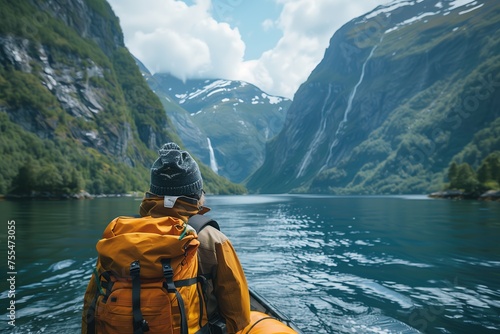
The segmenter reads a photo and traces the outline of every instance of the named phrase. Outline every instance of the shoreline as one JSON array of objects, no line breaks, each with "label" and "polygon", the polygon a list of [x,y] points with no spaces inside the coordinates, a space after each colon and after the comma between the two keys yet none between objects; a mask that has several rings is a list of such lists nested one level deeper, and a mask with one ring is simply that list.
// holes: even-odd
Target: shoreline
[{"label": "shoreline", "polygon": [[136,197],[142,197],[144,193],[138,191],[129,193],[119,194],[91,194],[87,192],[83,191],[82,192],[71,194],[54,194],[46,192],[46,193],[19,194],[0,194],[0,200],[90,200],[96,198],[103,198]]},{"label": "shoreline", "polygon": [[[91,194],[82,190],[82,192],[71,194],[53,194],[46,192],[42,193],[22,194],[0,194],[0,201],[7,200],[86,200],[98,198],[111,198],[132,197],[141,198],[144,196],[144,192],[138,191],[134,191],[129,193],[115,194]],[[429,198],[436,199],[463,200],[494,201],[500,202],[500,190],[489,190],[479,195],[470,194],[460,190],[445,190],[441,191],[433,192],[427,195],[423,194],[420,196],[425,196]],[[379,195],[371,195],[375,197]],[[385,195],[390,196],[390,193]]]},{"label": "shoreline", "polygon": [[463,191],[459,190],[446,190],[442,191],[434,192],[428,195],[428,197],[433,198],[441,199],[464,200],[470,200],[491,201],[500,201],[500,190],[489,190],[479,195],[467,193]]}]

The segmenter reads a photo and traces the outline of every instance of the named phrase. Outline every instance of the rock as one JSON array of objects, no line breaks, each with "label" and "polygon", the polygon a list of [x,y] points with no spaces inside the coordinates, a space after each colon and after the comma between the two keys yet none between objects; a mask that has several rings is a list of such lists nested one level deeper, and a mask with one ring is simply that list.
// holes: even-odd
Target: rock
[{"label": "rock", "polygon": [[470,194],[460,190],[446,190],[432,193],[427,196],[434,198],[457,199],[472,199],[476,200],[495,201],[500,201],[500,190],[489,190],[478,197],[477,195],[474,196]]},{"label": "rock", "polygon": [[17,38],[12,36],[8,36],[6,37],[0,37],[0,61],[4,64],[9,64],[13,65],[16,69],[26,73],[31,73],[32,68],[30,63],[32,59],[29,55],[29,48],[30,44],[28,40],[26,39]]},{"label": "rock", "polygon": [[441,191],[432,193],[428,195],[429,197],[434,198],[438,198],[457,199],[463,199],[469,196],[463,191],[459,190],[444,190],[446,191]]},{"label": "rock", "polygon": [[78,193],[73,194],[72,193],[71,198],[76,199],[93,199],[93,197],[92,195],[85,191],[81,191]]},{"label": "rock", "polygon": [[481,195],[479,199],[481,200],[490,201],[500,201],[500,190],[489,190]]}]

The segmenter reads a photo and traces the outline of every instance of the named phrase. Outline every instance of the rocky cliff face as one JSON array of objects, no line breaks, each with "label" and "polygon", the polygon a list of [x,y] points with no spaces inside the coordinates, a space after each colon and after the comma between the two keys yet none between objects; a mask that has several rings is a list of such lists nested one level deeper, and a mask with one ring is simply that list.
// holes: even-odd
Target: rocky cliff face
[{"label": "rocky cliff face", "polygon": [[[16,188],[16,182],[24,165],[40,178],[50,169],[51,177],[47,179],[47,185],[57,183],[61,192],[76,191],[81,188],[96,192],[114,192],[146,188],[148,175],[147,169],[155,155],[155,150],[164,142],[178,138],[174,133],[158,98],[151,92],[123,43],[123,37],[117,19],[106,1],[83,1],[53,0],[49,1],[1,1],[0,54],[0,108],[2,127],[0,150],[2,154],[2,172],[0,180],[0,194]],[[57,175],[58,171],[68,171],[68,177]],[[33,190],[44,191],[41,182]]]},{"label": "rocky cliff face", "polygon": [[[70,121],[69,118],[82,120],[87,123],[94,123],[101,113],[105,113],[103,98],[107,97],[105,91],[89,82],[98,79],[104,80],[104,68],[89,60],[84,61],[89,65],[83,65],[84,60],[75,55],[71,64],[54,62],[48,62],[53,53],[42,45],[37,45],[28,40],[8,36],[0,40],[1,49],[0,54],[0,61],[4,64],[12,66],[15,70],[38,77],[41,83],[54,97],[54,104],[45,110],[48,113],[64,110],[69,116],[68,121],[62,123],[60,119],[49,119],[35,106],[8,106],[3,109],[11,116],[11,120],[19,125],[25,130],[36,134],[41,138],[52,139],[57,136],[56,129],[67,125],[69,133],[87,146],[93,147],[104,153],[104,152],[124,158],[128,143],[131,138],[130,123],[124,122],[105,129],[90,128],[83,128]],[[28,49],[36,47],[34,52]]]},{"label": "rocky cliff face", "polygon": [[47,19],[44,15],[48,15],[61,21],[68,27],[72,29],[82,38],[89,39],[96,43],[99,47],[108,57],[112,57],[117,48],[124,46],[123,35],[117,20],[106,2],[98,1],[90,1],[53,0],[49,1],[36,1],[32,3],[39,9],[35,16],[35,26],[44,24]]},{"label": "rocky cliff face", "polygon": [[[249,189],[260,192],[282,192],[297,191],[339,193],[421,193],[435,189],[443,182],[444,172],[451,160],[473,141],[478,132],[492,126],[492,122],[500,116],[500,72],[500,39],[493,32],[499,31],[500,4],[495,1],[427,1],[394,1],[350,22],[335,33],[322,61],[298,91],[288,112],[283,131],[268,147],[265,163],[248,182]],[[490,147],[461,158],[478,161],[500,145],[495,141]]]},{"label": "rocky cliff face", "polygon": [[[6,71],[13,71],[36,80],[47,89],[45,93],[40,86],[41,93],[51,101],[51,105],[31,105],[27,102],[21,105],[5,104],[1,108],[10,115],[10,119],[27,131],[35,133],[41,138],[53,139],[63,127],[68,127],[66,135],[78,140],[87,147],[91,147],[106,155],[110,155],[131,165],[138,156],[132,153],[137,149],[137,139],[141,138],[148,148],[154,149],[169,137],[165,131],[167,127],[167,120],[160,110],[156,111],[161,124],[144,138],[137,137],[137,128],[140,124],[134,124],[133,114],[136,110],[129,110],[120,90],[120,78],[115,75],[117,64],[113,64],[118,54],[124,50],[123,38],[116,19],[108,5],[103,2],[97,10],[84,1],[60,1],[35,2],[32,10],[35,18],[30,24],[25,19],[19,35],[16,31],[6,32],[0,36],[0,61]],[[67,32],[55,32],[55,36],[45,36],[50,28],[55,29],[67,29]],[[122,101],[112,105],[114,98]],[[52,114],[59,117],[46,117]],[[74,42],[76,46],[66,45]],[[108,85],[115,86],[110,90]],[[61,38],[62,42],[54,39]],[[124,108],[120,111],[115,109]]]}]

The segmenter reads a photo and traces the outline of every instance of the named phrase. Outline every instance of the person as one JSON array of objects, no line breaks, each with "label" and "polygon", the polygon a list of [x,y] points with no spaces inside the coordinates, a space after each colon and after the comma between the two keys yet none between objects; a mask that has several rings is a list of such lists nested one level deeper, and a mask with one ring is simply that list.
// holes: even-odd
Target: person
[{"label": "person", "polygon": [[[198,248],[199,266],[199,274],[210,277],[206,285],[206,301],[208,320],[222,318],[228,333],[235,333],[244,329],[250,322],[250,299],[247,281],[244,272],[232,243],[222,232],[211,226],[207,226],[197,233],[200,244]],[[139,212],[141,217],[150,216],[154,218],[168,216],[179,218],[185,222],[192,216],[198,214],[204,214],[211,209],[204,206],[205,196],[202,177],[197,163],[188,152],[181,149],[176,143],[171,142],[163,145],[159,151],[159,156],[152,165],[150,172],[150,186],[141,203]],[[83,317],[82,333],[85,326],[85,317]]]}]

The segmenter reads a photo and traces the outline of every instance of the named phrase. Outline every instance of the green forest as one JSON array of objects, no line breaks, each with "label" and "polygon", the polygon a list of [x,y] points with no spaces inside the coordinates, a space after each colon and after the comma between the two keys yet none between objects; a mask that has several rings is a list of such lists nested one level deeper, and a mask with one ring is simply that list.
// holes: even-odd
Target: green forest
[{"label": "green forest", "polygon": [[476,170],[467,163],[466,162],[458,164],[457,162],[453,161],[450,165],[447,173],[449,182],[446,186],[446,189],[451,190],[459,190],[471,197],[478,197],[487,190],[496,190],[500,189],[500,151],[495,151],[482,160],[481,164]]}]

